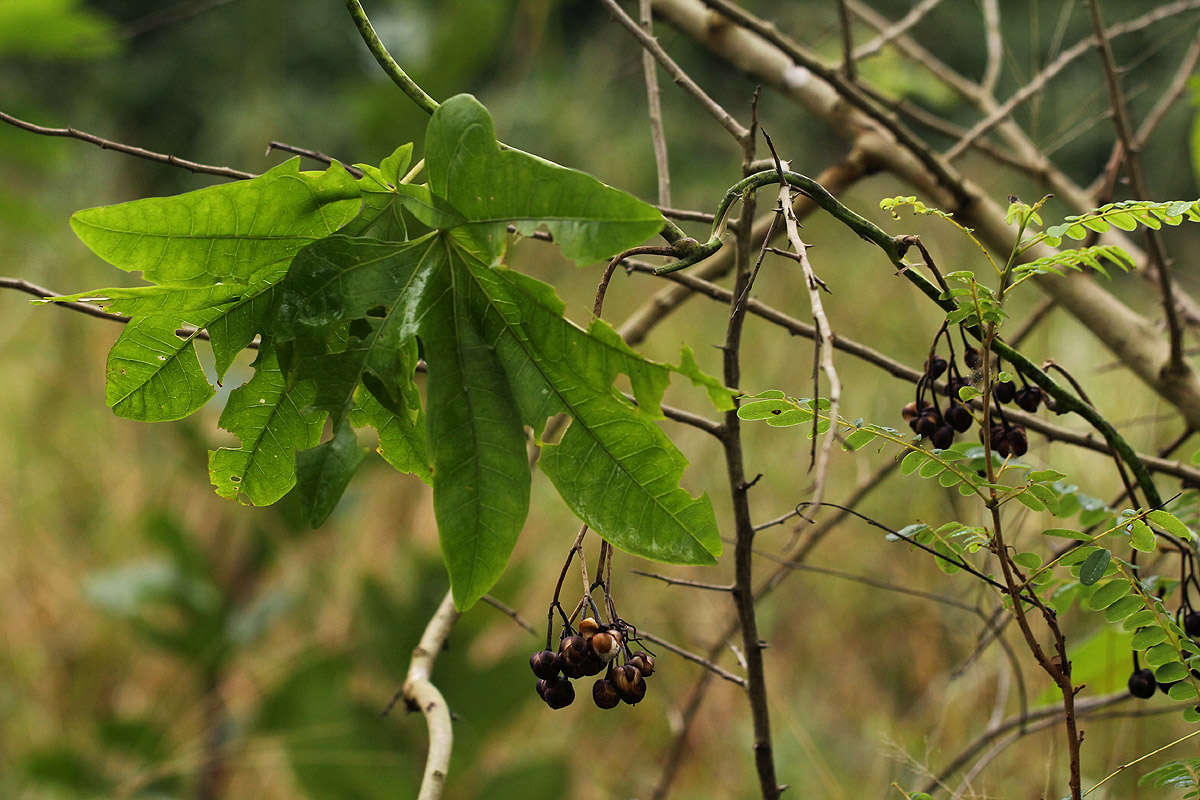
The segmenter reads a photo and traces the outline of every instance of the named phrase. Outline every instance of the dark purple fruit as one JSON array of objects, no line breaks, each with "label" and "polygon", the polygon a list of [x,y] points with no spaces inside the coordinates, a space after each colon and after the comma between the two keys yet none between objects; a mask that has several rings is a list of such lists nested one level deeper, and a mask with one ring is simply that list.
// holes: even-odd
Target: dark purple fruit
[{"label": "dark purple fruit", "polygon": [[946,359],[939,356],[935,356],[927,361],[925,365],[926,369],[925,375],[933,380],[939,377],[946,371],[948,365]]},{"label": "dark purple fruit", "polygon": [[930,409],[925,412],[919,417],[915,428],[916,432],[925,437],[931,437],[942,424],[941,414],[935,409]]},{"label": "dark purple fruit", "polygon": [[911,424],[918,416],[918,410],[916,401],[911,401],[902,408],[901,415],[903,419]]},{"label": "dark purple fruit", "polygon": [[1008,431],[1007,440],[1008,446],[1012,455],[1019,457],[1024,455],[1028,449],[1028,442],[1026,432],[1023,426],[1015,425]]},{"label": "dark purple fruit", "polygon": [[556,678],[539,680],[537,687],[538,695],[553,709],[560,709],[569,705],[575,700],[575,691],[571,681],[565,678],[557,677]]},{"label": "dark purple fruit", "polygon": [[1042,400],[1042,393],[1041,389],[1035,386],[1027,386],[1017,391],[1014,397],[1015,403],[1024,410],[1030,413],[1036,412]]},{"label": "dark purple fruit", "polygon": [[654,657],[643,651],[637,651],[629,662],[635,666],[644,677],[650,677],[654,672]]},{"label": "dark purple fruit", "polygon": [[584,662],[579,669],[581,674],[573,677],[595,676],[604,671],[608,664],[606,661],[593,651],[589,650],[588,655]]},{"label": "dark purple fruit", "polygon": [[955,432],[954,428],[949,425],[943,425],[935,430],[933,434],[930,438],[934,447],[940,449],[945,449],[951,446],[954,440]]},{"label": "dark purple fruit", "polygon": [[1192,611],[1184,616],[1183,625],[1184,629],[1188,636],[1194,639],[1200,638],[1200,612]]},{"label": "dark purple fruit", "polygon": [[1150,669],[1140,669],[1133,672],[1128,680],[1128,690],[1133,696],[1144,699],[1152,697],[1156,688],[1156,682],[1153,673]]},{"label": "dark purple fruit", "polygon": [[982,364],[982,359],[978,350],[973,347],[968,347],[965,351],[963,356],[964,362],[970,369],[978,369]]},{"label": "dark purple fruit", "polygon": [[586,641],[582,636],[572,635],[562,639],[560,643],[559,656],[564,665],[581,665],[586,658],[588,649]]},{"label": "dark purple fruit", "polygon": [[611,681],[604,679],[600,679],[594,683],[592,692],[595,705],[602,709],[610,709],[615,707],[621,702],[621,695]]},{"label": "dark purple fruit", "polygon": [[544,650],[533,654],[530,658],[530,665],[532,670],[537,677],[548,680],[557,676],[560,669],[559,655],[549,650]]},{"label": "dark purple fruit", "polygon": [[610,672],[609,678],[624,701],[631,704],[636,704],[645,696],[646,684],[641,672],[634,666],[629,664],[613,668]]},{"label": "dark purple fruit", "polygon": [[1010,381],[1004,381],[994,385],[993,392],[997,400],[1001,403],[1007,404],[1014,399],[1016,392],[1016,386],[1014,382]]},{"label": "dark purple fruit", "polygon": [[944,416],[946,422],[958,432],[964,432],[969,429],[973,421],[971,413],[964,407],[960,405],[952,405],[946,412]]}]

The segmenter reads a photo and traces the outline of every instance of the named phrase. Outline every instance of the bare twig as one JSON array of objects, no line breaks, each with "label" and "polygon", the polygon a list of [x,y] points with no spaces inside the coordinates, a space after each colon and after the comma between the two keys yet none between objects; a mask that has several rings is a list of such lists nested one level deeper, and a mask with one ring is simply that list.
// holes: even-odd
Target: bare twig
[{"label": "bare twig", "polygon": [[538,633],[534,626],[523,619],[517,611],[490,594],[486,594],[481,597],[481,601],[493,607],[512,619],[516,624],[530,633],[536,636]]},{"label": "bare twig", "polygon": [[647,572],[635,569],[631,573],[641,576],[655,579],[673,586],[681,586],[711,591],[728,592],[733,591],[734,587],[729,584],[715,584],[700,582],[688,579],[682,579],[656,573]]},{"label": "bare twig", "polygon": [[676,83],[695,98],[706,111],[724,127],[738,142],[743,142],[751,133],[698,85],[665,51],[654,37],[648,33],[620,7],[616,0],[602,0],[603,5],[608,9],[616,21],[628,30],[639,42],[663,67]]},{"label": "bare twig", "polygon": [[[746,667],[747,690],[753,729],[753,750],[760,792],[763,800],[777,800],[781,792],[776,776],[763,657],[765,643],[760,641],[753,589],[753,550],[754,532],[749,501],[749,484],[746,479],[740,421],[735,407],[725,414],[723,445],[736,539],[734,558],[735,591],[732,593],[741,631]],[[735,301],[746,289],[751,277],[751,257],[756,196],[752,190],[743,199],[741,217],[730,227],[736,241],[734,290],[731,294],[731,308],[722,349],[725,386],[739,386],[741,371],[740,351],[746,308]],[[754,159],[755,131],[751,130],[743,140],[743,174],[747,173]],[[751,127],[757,128],[757,91]]]},{"label": "bare twig", "polygon": [[[973,126],[963,138],[946,152],[945,158],[954,159],[964,151],[970,142],[1010,115],[1014,109],[1041,91],[1045,85],[1065,68],[1098,44],[1098,38],[1093,34],[1063,51],[1016,92]],[[1200,0],[1180,0],[1161,6],[1141,16],[1112,26],[1104,31],[1107,40],[1146,28],[1156,23],[1200,8]]]},{"label": "bare twig", "polygon": [[674,251],[669,248],[645,245],[631,248],[618,254],[611,259],[604,272],[598,284],[594,299],[593,312],[594,316],[598,318],[602,317],[603,306],[608,286],[617,267],[627,258],[634,255],[673,255]]},{"label": "bare twig", "polygon": [[[1097,49],[1100,54],[1109,93],[1115,127],[1123,149],[1135,199],[1149,199],[1148,189],[1141,165],[1138,143],[1130,121],[1113,54],[1106,32],[1097,0],[1089,0],[1089,10]],[[1185,370],[1182,348],[1183,331],[1176,308],[1168,265],[1161,240],[1155,230],[1146,228],[1147,250],[1158,275],[1160,291],[1167,324],[1169,345],[1169,360],[1165,369],[1174,374],[1182,374]]]},{"label": "bare twig", "polygon": [[856,67],[853,43],[852,21],[845,0],[837,0],[839,23],[842,41],[843,59],[843,71],[848,81],[854,81],[856,77]]},{"label": "bare twig", "polygon": [[980,82],[981,90],[989,95],[993,94],[1000,75],[1003,57],[1003,44],[1001,28],[1000,11],[998,0],[983,0],[982,6],[984,22],[987,60],[984,74]]},{"label": "bare twig", "polygon": [[881,32],[879,36],[854,50],[854,59],[859,60],[867,58],[879,52],[886,45],[901,36],[919,22],[928,13],[940,4],[941,0],[921,0],[902,18]]},{"label": "bare twig", "polygon": [[708,659],[686,650],[650,632],[639,628],[637,632],[638,636],[649,640],[678,655],[703,667],[713,674],[744,689],[748,687],[745,679],[725,670]]},{"label": "bare twig", "polygon": [[[817,333],[814,341],[817,345],[820,368],[829,382],[829,417],[836,420],[839,410],[841,390],[841,382],[832,360],[834,335],[824,310],[818,281],[807,255],[807,246],[800,237],[796,218],[792,209],[791,188],[783,177],[783,169],[769,137],[764,130],[763,135],[774,157],[780,178],[779,198],[785,222],[788,240],[800,263],[808,290],[810,305]],[[812,439],[816,457],[809,466],[814,475],[812,502],[819,508],[823,499],[830,453],[837,431],[837,425],[831,425],[825,433],[820,448],[816,450],[816,436]],[[820,396],[815,363],[814,364],[814,407]]]},{"label": "bare twig", "polygon": [[429,733],[430,743],[418,800],[438,800],[443,792],[453,744],[453,733],[450,713],[443,697],[431,680],[434,663],[459,615],[454,605],[452,593],[448,591],[427,625],[417,646],[413,651],[406,680],[398,696],[403,696],[410,711],[420,711],[425,717]]},{"label": "bare twig", "polygon": [[194,172],[236,179],[247,179],[255,177],[255,173],[247,172],[229,167],[209,165],[180,158],[176,156],[157,152],[103,138],[94,134],[68,127],[64,128],[54,128],[37,125],[15,117],[0,111],[0,121],[35,134],[56,137],[72,138],[93,144],[101,148],[184,169]]},{"label": "bare twig", "polygon": [[1200,34],[1196,35],[1184,57],[1180,62],[1171,81],[1154,106],[1146,115],[1135,136],[1135,142],[1138,149],[1143,149],[1148,140],[1172,106],[1187,90],[1189,82],[1196,70],[1197,64],[1200,60]]},{"label": "bare twig", "polygon": [[[661,96],[657,76],[657,68],[653,56],[647,48],[642,48],[642,63],[647,93],[648,115],[656,164],[658,184],[658,205],[667,207],[671,205],[671,186],[668,153],[661,108]],[[652,37],[652,9],[651,0],[639,0],[639,21],[646,34]]]},{"label": "bare twig", "polygon": [[[1110,44],[1105,31],[1098,3],[1094,0],[1089,0],[1089,8],[1097,49],[1100,53],[1109,92],[1114,122],[1125,156],[1125,162],[1129,172],[1135,197],[1139,199],[1147,199],[1149,195],[1140,160],[1138,143],[1129,119],[1124,96]],[[1183,372],[1182,331],[1175,307],[1171,282],[1160,240],[1155,231],[1147,229],[1146,234],[1149,254],[1158,273],[1160,288],[1168,328],[1170,347],[1170,359],[1168,367],[1172,372]]]},{"label": "bare twig", "polygon": [[[694,294],[684,285],[675,285],[659,291],[631,315],[619,328],[620,335],[631,345],[640,344],[654,327],[676,310]],[[870,172],[866,160],[853,151],[846,160],[824,170],[817,179],[833,194],[839,194]],[[732,266],[734,254],[733,248],[723,248],[715,254],[689,271],[690,275],[703,279],[715,279],[727,273]],[[754,248],[760,246],[771,227],[776,214],[771,213],[754,222],[752,240]],[[818,207],[810,198],[797,193],[793,207],[798,219],[804,219]],[[685,273],[672,273],[670,278]]]},{"label": "bare twig", "polygon": [[184,0],[186,1],[163,9],[156,10],[123,25],[120,30],[121,38],[132,39],[150,32],[171,26],[232,3],[237,0]]},{"label": "bare twig", "polygon": [[[336,159],[329,155],[317,150],[302,147],[275,140],[268,142],[267,151],[268,156],[273,150],[280,150],[297,155],[303,156],[330,166]],[[339,161],[345,170],[355,178],[363,178],[363,171],[357,167]]]}]

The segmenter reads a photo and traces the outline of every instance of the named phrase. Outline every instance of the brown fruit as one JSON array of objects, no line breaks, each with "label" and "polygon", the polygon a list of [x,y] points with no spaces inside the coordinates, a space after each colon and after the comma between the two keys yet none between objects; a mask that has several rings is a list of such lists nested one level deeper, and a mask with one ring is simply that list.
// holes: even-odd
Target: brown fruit
[{"label": "brown fruit", "polygon": [[575,700],[575,691],[571,681],[564,678],[555,678],[550,680],[543,679],[537,683],[537,692],[551,709],[559,709],[569,705]]},{"label": "brown fruit", "polygon": [[952,405],[946,412],[944,416],[946,422],[958,432],[964,432],[969,429],[973,422],[973,418],[971,414],[967,409],[960,405]]},{"label": "brown fruit", "polygon": [[593,635],[589,640],[589,645],[592,651],[606,664],[616,657],[620,650],[620,642],[619,635],[613,633],[601,631]]},{"label": "brown fruit", "polygon": [[530,659],[530,665],[532,670],[537,677],[544,679],[550,679],[556,677],[560,669],[560,664],[558,655],[552,651],[548,650],[543,650],[532,655]]},{"label": "brown fruit", "polygon": [[602,709],[610,709],[615,707],[621,702],[621,695],[609,679],[600,679],[594,683],[592,692],[595,705]]},{"label": "brown fruit", "polygon": [[941,425],[933,434],[930,438],[934,447],[940,449],[945,449],[951,446],[953,443],[955,432],[954,428],[949,425]]},{"label": "brown fruit", "polygon": [[638,669],[644,678],[652,675],[654,671],[654,661],[653,657],[643,651],[640,651],[632,657],[628,663]]},{"label": "brown fruit", "polygon": [[1009,430],[1007,438],[1008,446],[1013,456],[1021,457],[1028,451],[1028,442],[1026,432],[1023,426],[1015,425]]},{"label": "brown fruit", "polygon": [[1014,397],[1015,403],[1021,408],[1029,413],[1033,413],[1037,411],[1043,397],[1041,389],[1036,386],[1027,386],[1017,391]]},{"label": "brown fruit", "polygon": [[1006,404],[1010,402],[1014,399],[1016,392],[1016,386],[1014,382],[1010,381],[1005,381],[996,384],[993,389],[994,394],[998,401]]},{"label": "brown fruit", "polygon": [[586,617],[579,624],[579,634],[585,638],[592,636],[600,630],[600,625],[597,620],[591,617]]}]

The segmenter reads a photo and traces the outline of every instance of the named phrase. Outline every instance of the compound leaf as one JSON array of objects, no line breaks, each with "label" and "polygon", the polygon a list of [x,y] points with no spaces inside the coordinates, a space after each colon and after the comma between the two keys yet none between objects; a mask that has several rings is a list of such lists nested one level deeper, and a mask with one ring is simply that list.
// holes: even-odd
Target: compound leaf
[{"label": "compound leaf", "polygon": [[426,138],[426,164],[431,192],[447,200],[468,222],[462,227],[493,256],[501,252],[506,223],[513,223],[520,233],[527,235],[544,223],[567,257],[582,264],[605,259],[658,233],[665,221],[656,208],[582,173],[497,143],[491,118],[486,109],[471,95],[461,94],[444,101],[429,121]]}]

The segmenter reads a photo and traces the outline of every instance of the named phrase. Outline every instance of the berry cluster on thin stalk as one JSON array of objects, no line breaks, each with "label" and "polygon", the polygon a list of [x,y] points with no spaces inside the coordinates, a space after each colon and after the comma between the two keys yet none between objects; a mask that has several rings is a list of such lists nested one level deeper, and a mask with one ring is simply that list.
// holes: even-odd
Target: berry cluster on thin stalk
[{"label": "berry cluster on thin stalk", "polygon": [[[902,416],[913,431],[930,442],[935,448],[945,449],[951,446],[957,434],[966,432],[976,420],[960,397],[960,390],[978,381],[977,372],[982,365],[981,355],[976,348],[968,344],[963,333],[963,364],[967,372],[960,371],[948,326],[944,323],[934,338],[923,374],[916,384],[916,398],[903,407]],[[1024,455],[1029,447],[1025,426],[1011,423],[1003,411],[1003,404],[1014,403],[1027,412],[1036,413],[1044,398],[1041,388],[1031,384],[1018,372],[1022,385],[1020,389],[1012,380],[997,381],[993,388],[994,415],[990,432],[992,449],[1004,457]],[[939,390],[935,381],[948,373],[945,386]],[[938,354],[939,345],[944,340],[949,357]],[[939,393],[945,396],[945,411],[938,399]],[[979,436],[982,442],[984,433],[981,427]]]},{"label": "berry cluster on thin stalk", "polygon": [[[1177,548],[1181,558],[1181,578],[1180,583],[1181,603],[1175,614],[1176,621],[1193,641],[1200,645],[1200,611],[1193,606],[1190,592],[1192,588],[1200,589],[1200,580],[1197,580],[1195,558],[1190,547],[1184,545]],[[1132,651],[1133,671],[1127,683],[1127,688],[1132,696],[1142,699],[1148,699],[1155,694],[1156,689],[1164,694],[1169,694],[1171,688],[1181,681],[1158,681],[1153,670],[1140,667],[1138,652]],[[1200,679],[1200,669],[1190,668],[1193,677]]]},{"label": "berry cluster on thin stalk", "polygon": [[[596,572],[602,576],[608,568],[608,575],[589,584],[581,544],[586,525],[568,555],[548,610],[546,648],[530,656],[530,667],[537,677],[536,692],[551,709],[560,709],[570,705],[577,695],[572,680],[603,675],[591,685],[593,701],[600,709],[611,709],[623,702],[634,706],[644,698],[647,688],[646,679],[655,673],[655,658],[638,638],[636,628],[617,614],[609,586],[613,550],[606,542],[602,546]],[[571,561],[579,552],[586,590],[571,615],[567,614],[560,601],[562,585]],[[607,623],[592,598],[592,591],[602,588],[608,617]],[[556,611],[561,623],[557,650],[552,647]],[[575,620],[589,611],[576,625]],[[636,644],[640,649],[631,649],[631,643]]]}]

